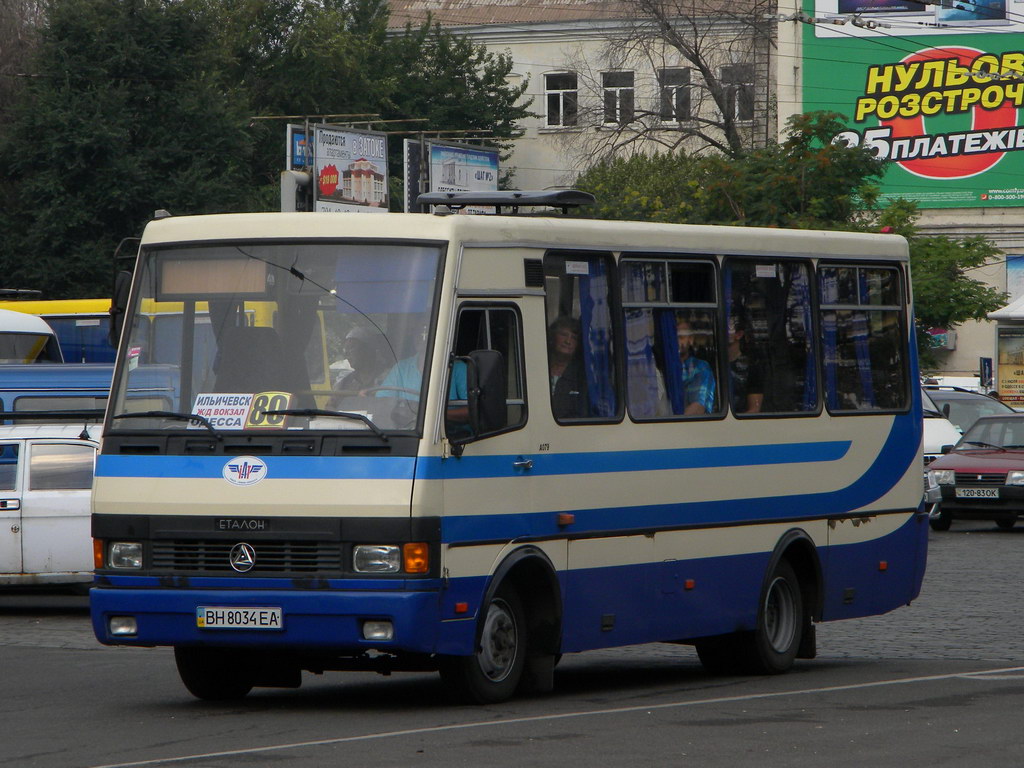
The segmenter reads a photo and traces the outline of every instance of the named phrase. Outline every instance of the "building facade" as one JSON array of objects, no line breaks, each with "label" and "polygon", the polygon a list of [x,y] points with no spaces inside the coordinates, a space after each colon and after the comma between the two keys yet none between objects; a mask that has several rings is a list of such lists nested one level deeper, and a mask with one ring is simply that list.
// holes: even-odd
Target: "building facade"
[{"label": "building facade", "polygon": [[775,137],[773,50],[776,20],[764,11],[774,4],[697,0],[687,3],[686,44],[693,52],[691,60],[651,30],[658,22],[637,3],[595,0],[391,0],[393,30],[429,19],[498,53],[509,53],[515,64],[510,79],[516,84],[529,83],[526,95],[536,116],[523,124],[524,133],[504,167],[514,170],[513,186],[527,190],[571,185],[578,174],[600,157],[638,152],[719,149],[735,146],[759,146]]}]

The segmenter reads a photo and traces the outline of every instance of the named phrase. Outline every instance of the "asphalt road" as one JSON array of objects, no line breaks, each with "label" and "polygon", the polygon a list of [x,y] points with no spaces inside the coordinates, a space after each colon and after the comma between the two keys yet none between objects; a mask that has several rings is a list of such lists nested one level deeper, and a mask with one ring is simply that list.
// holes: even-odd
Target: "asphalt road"
[{"label": "asphalt road", "polygon": [[791,674],[768,678],[715,678],[704,673],[691,648],[666,645],[640,646],[566,657],[556,672],[556,693],[485,708],[452,705],[434,674],[377,675],[344,673],[308,676],[299,690],[259,690],[239,704],[215,705],[192,700],[180,684],[168,649],[106,649],[92,640],[85,598],[44,595],[0,595],[0,766],[82,768],[101,766],[375,766],[738,766],[1021,766],[1024,758],[1019,722],[1024,706],[1024,614],[1018,585],[1024,529],[1004,532],[987,525],[955,523],[951,532],[931,535],[930,562],[921,599],[887,616],[819,626],[819,659],[800,662]]}]

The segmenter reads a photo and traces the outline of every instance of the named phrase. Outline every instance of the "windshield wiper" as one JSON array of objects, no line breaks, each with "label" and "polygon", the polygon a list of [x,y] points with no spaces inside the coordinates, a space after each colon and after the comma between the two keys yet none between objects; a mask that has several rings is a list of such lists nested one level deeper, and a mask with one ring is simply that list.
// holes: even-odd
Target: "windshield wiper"
[{"label": "windshield wiper", "polygon": [[218,433],[209,420],[204,416],[197,414],[167,411],[154,411],[134,412],[114,415],[111,419],[144,418],[159,417],[195,423],[205,427],[219,440],[223,439],[222,435]]},{"label": "windshield wiper", "polygon": [[366,416],[362,414],[350,412],[311,408],[305,409],[277,409],[260,411],[266,415],[318,416],[337,417],[354,419],[362,422],[384,442],[388,442],[388,437],[379,427]]},{"label": "windshield wiper", "polygon": [[982,441],[963,441],[965,445],[979,446],[978,447],[995,449],[1003,451],[1007,450],[1003,446],[997,445]]}]

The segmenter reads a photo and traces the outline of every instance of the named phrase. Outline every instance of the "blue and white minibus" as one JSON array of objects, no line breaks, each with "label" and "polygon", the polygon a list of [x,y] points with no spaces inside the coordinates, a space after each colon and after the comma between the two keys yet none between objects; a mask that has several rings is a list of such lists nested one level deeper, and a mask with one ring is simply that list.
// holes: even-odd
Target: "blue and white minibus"
[{"label": "blue and white minibus", "polygon": [[[93,525],[97,574],[90,601],[95,635],[106,645],[173,646],[180,675],[189,692],[203,699],[238,699],[257,686],[299,686],[303,670],[437,670],[459,695],[476,702],[498,702],[521,690],[550,690],[561,654],[647,642],[692,643],[707,670],[772,674],[815,655],[815,623],[885,613],[916,599],[925,568],[928,521],[922,505],[922,417],[914,346],[906,243],[900,236],[493,215],[260,213],[162,218],[147,225],[138,255],[96,472]],[[133,395],[149,368],[143,306],[164,300],[184,306],[176,356],[159,363],[174,379],[175,402],[155,408]],[[324,317],[334,380],[315,386],[324,344],[315,328]],[[247,325],[244,306],[253,300],[274,305],[272,325]],[[213,365],[203,365],[195,340],[212,325],[217,350]],[[195,307],[207,304],[201,328]]]}]

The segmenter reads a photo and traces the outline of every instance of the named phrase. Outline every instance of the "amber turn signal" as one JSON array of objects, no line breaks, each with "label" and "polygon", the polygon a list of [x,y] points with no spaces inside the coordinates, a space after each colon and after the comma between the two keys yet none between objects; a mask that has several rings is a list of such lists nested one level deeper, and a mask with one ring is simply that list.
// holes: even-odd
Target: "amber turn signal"
[{"label": "amber turn signal", "polygon": [[404,570],[408,573],[427,573],[429,570],[429,560],[428,547],[425,542],[411,542],[403,545],[403,552]]}]

